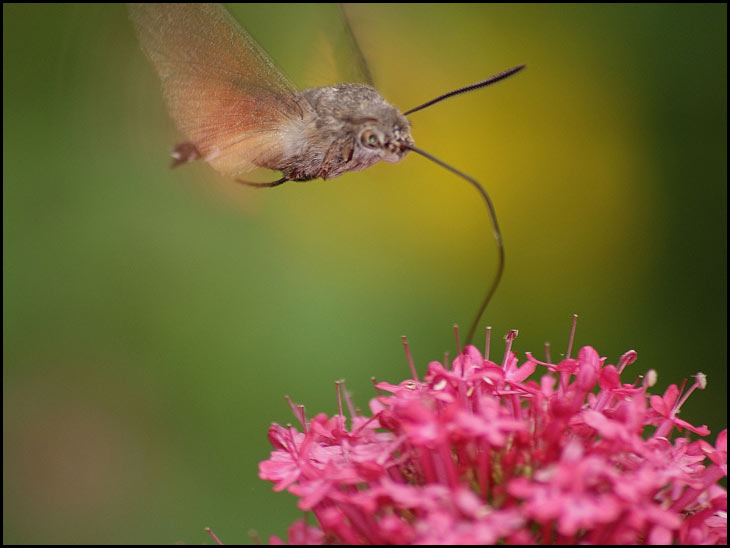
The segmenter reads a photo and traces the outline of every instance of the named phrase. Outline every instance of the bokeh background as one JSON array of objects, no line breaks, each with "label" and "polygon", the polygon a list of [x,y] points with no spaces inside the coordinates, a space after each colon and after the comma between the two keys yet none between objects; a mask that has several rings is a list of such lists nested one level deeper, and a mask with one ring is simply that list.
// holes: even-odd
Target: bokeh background
[{"label": "bokeh background", "polygon": [[[408,335],[419,369],[454,349],[453,323],[467,329],[494,272],[496,254],[483,204],[470,186],[416,155],[335,179],[260,191],[236,185],[203,164],[168,170],[168,151],[178,138],[162,102],[157,76],[139,49],[123,5],[3,5],[3,543],[209,543],[202,527],[211,526],[226,543],[249,542],[249,531],[282,535],[298,514],[294,499],[257,478],[257,463],[268,456],[267,425],[292,420],[283,395],[306,404],[309,413],[337,411],[333,381],[344,377],[359,407],[373,396],[370,377],[397,382],[409,374],[399,336]],[[494,327],[496,352],[507,329],[519,328],[516,350],[542,353],[544,342],[551,341],[554,359],[566,348],[572,313],[580,314],[576,345],[591,344],[613,363],[626,349],[638,350],[639,360],[627,373],[627,381],[653,367],[660,372],[658,391],[701,370],[709,376],[709,387],[684,405],[682,418],[711,426],[713,438],[726,424],[726,176],[727,116],[726,5],[364,5],[351,7],[352,23],[382,94],[404,111],[439,94],[524,62],[528,70],[491,88],[456,98],[411,116],[416,144],[484,182],[496,205],[508,253],[505,278],[485,320]],[[229,5],[235,16],[299,85],[334,83],[325,43],[337,30],[337,8],[319,5]]]}]

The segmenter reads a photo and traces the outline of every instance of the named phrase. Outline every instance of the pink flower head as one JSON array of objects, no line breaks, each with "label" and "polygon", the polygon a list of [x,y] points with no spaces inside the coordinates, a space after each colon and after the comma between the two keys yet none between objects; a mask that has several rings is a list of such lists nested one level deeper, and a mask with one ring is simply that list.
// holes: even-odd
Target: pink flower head
[{"label": "pink flower head", "polygon": [[[299,497],[298,508],[313,513],[315,524],[300,520],[290,527],[288,539],[291,544],[566,544],[637,544],[641,543],[726,544],[726,492],[717,482],[727,475],[727,431],[721,432],[714,445],[703,440],[691,441],[686,431],[707,437],[709,430],[676,418],[680,407],[694,389],[705,387],[702,375],[682,397],[683,389],[673,385],[662,396],[648,394],[656,373],[650,372],[640,382],[624,383],[620,378],[625,368],[636,360],[636,352],[628,352],[612,366],[591,347],[580,348],[577,359],[568,357],[557,363],[541,362],[529,355],[520,367],[511,346],[517,332],[509,332],[507,349],[500,366],[469,345],[450,363],[431,362],[424,380],[418,380],[405,342],[413,378],[399,384],[375,383],[380,395],[370,401],[371,416],[356,414],[341,383],[337,392],[344,395],[352,414],[349,428],[343,412],[331,418],[321,414],[307,420],[302,406],[291,406],[303,430],[273,424],[268,435],[274,448],[269,459],[260,464],[259,476]],[[541,378],[528,380],[538,367],[544,368]],[[686,435],[671,438],[679,430]],[[271,543],[284,543],[272,536]]]}]

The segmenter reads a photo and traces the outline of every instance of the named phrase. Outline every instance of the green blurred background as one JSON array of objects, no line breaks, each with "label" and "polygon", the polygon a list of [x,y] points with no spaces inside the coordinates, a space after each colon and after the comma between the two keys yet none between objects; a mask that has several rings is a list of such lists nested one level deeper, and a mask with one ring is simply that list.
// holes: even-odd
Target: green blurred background
[{"label": "green blurred background", "polygon": [[[483,206],[470,186],[414,154],[397,166],[385,164],[336,179],[256,191],[231,183],[203,164],[168,170],[168,151],[178,138],[162,104],[158,78],[139,49],[123,5],[3,5],[3,171],[4,543],[201,543],[206,524],[228,543],[248,542],[248,530],[281,535],[298,514],[294,499],[257,478],[257,463],[268,456],[267,425],[292,420],[283,395],[306,404],[309,413],[337,411],[333,381],[344,377],[361,408],[373,395],[370,376],[396,382],[409,375],[399,336],[407,333],[420,371],[454,347],[452,323],[468,327],[494,272],[496,254]],[[453,99],[411,117],[416,144],[484,182],[496,205],[508,253],[504,281],[488,313],[498,352],[507,329],[520,329],[515,349],[541,354],[545,340],[553,342],[553,359],[565,350],[572,313],[580,314],[576,345],[591,344],[613,363],[626,349],[637,349],[640,360],[627,371],[626,381],[652,367],[660,372],[660,389],[703,370],[710,387],[689,400],[682,417],[718,430],[726,426],[726,5],[467,5],[362,5],[351,8],[352,22],[383,96],[404,111],[444,92],[525,62],[529,69],[493,87]],[[322,44],[338,14],[331,5],[230,5],[230,10],[299,85],[332,83]]]}]

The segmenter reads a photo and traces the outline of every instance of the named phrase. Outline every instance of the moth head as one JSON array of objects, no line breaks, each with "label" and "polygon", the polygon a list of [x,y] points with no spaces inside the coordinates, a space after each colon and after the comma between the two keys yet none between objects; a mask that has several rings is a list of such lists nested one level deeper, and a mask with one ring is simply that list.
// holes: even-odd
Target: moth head
[{"label": "moth head", "polygon": [[406,117],[393,107],[388,104],[389,109],[376,118],[370,118],[366,120],[362,120],[357,129],[356,145],[362,154],[377,155],[379,160],[395,163],[399,162],[409,151],[408,147],[413,145],[413,140],[410,131],[410,124]]}]

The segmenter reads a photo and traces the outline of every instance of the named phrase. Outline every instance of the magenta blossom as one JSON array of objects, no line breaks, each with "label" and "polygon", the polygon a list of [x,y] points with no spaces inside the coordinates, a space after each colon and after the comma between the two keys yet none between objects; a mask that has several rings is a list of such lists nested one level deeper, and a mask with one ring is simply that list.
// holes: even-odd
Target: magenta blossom
[{"label": "magenta blossom", "polygon": [[[337,385],[351,411],[350,425],[342,412],[331,418],[323,414],[307,419],[302,406],[291,406],[303,431],[274,424],[268,434],[274,448],[269,459],[260,464],[260,477],[299,497],[298,507],[313,514],[314,520],[296,522],[290,527],[288,541],[293,544],[727,544],[726,491],[717,482],[726,475],[726,430],[718,435],[714,446],[703,440],[691,441],[689,431],[700,436],[710,435],[706,426],[696,427],[676,417],[682,404],[694,389],[705,387],[703,375],[686,391],[672,384],[661,397],[648,392],[657,374],[651,371],[628,385],[619,379],[625,367],[637,359],[635,351],[627,352],[616,365],[609,365],[592,347],[583,347],[576,358],[567,358],[556,364],[538,361],[529,354],[521,367],[510,346],[517,332],[511,332],[501,365],[491,361],[470,345],[451,363],[430,362],[425,380],[406,380],[398,385],[376,383],[381,394],[370,402],[371,417],[354,412],[346,392]],[[534,381],[527,379],[538,367],[545,373]],[[272,536],[271,544],[284,544]]]}]

